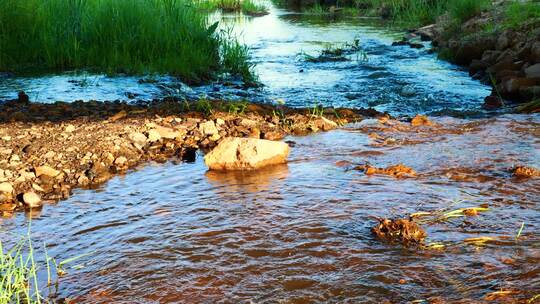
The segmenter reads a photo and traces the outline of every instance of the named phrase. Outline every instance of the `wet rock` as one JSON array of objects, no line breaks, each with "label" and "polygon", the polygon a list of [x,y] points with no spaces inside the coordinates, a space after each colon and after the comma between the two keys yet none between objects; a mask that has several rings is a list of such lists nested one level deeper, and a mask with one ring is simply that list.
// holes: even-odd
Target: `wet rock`
[{"label": "wet rock", "polygon": [[416,90],[414,86],[410,85],[405,85],[407,86],[403,86],[400,92],[400,95],[407,97],[410,97],[416,95]]},{"label": "wet rock", "polygon": [[285,136],[285,132],[275,131],[264,132],[263,138],[267,140],[271,140],[274,141],[283,139]]},{"label": "wet rock", "polygon": [[354,168],[356,170],[363,171],[367,175],[373,175],[378,174],[392,176],[397,178],[414,177],[416,176],[416,172],[411,168],[401,164],[396,165],[385,168],[378,168],[367,164],[365,165],[361,165]]},{"label": "wet rock", "polygon": [[325,131],[327,131],[335,129],[338,127],[338,124],[322,116],[318,117],[313,121],[314,126],[318,129]]},{"label": "wet rock", "polygon": [[230,137],[222,140],[217,147],[205,156],[205,164],[212,170],[248,170],[257,169],[265,166],[285,163],[289,152],[289,147],[286,143],[273,141],[249,138],[242,138]]},{"label": "wet rock", "polygon": [[413,127],[424,126],[432,126],[433,124],[428,118],[427,116],[418,114],[411,120],[411,124]]},{"label": "wet rock", "polygon": [[30,102],[29,97],[24,91],[20,91],[19,93],[18,91],[18,102],[23,103],[28,103]]},{"label": "wet rock", "polygon": [[40,166],[35,168],[35,176],[37,177],[46,176],[51,177],[55,177],[59,175],[60,173],[61,172],[49,166]]},{"label": "wet rock", "polygon": [[521,166],[517,166],[512,169],[512,171],[513,175],[517,177],[526,178],[536,177],[540,177],[540,170],[533,167]]},{"label": "wet rock", "polygon": [[411,220],[403,219],[379,219],[379,224],[372,228],[372,233],[380,239],[390,242],[395,242],[400,243],[407,245],[421,244],[427,236],[426,232],[417,224]]},{"label": "wet rock", "polygon": [[513,78],[507,80],[502,84],[502,88],[501,93],[506,94],[515,94],[519,93],[520,89],[523,88],[533,86],[536,84],[536,80],[528,78]]},{"label": "wet rock", "polygon": [[490,96],[485,97],[483,106],[482,107],[487,110],[492,110],[497,109],[503,106],[504,104],[503,100],[499,97],[494,95],[490,95]]},{"label": "wet rock", "polygon": [[464,65],[468,65],[474,59],[480,59],[486,50],[494,49],[496,40],[495,37],[489,36],[481,36],[472,38],[462,41],[458,45],[457,50],[454,55],[454,60],[459,64]]},{"label": "wet rock", "polygon": [[531,47],[530,56],[530,61],[533,62],[540,62],[540,41],[536,41]]},{"label": "wet rock", "polygon": [[34,192],[27,192],[23,194],[23,201],[25,205],[29,208],[38,208],[42,206],[42,201],[40,196]]},{"label": "wet rock", "polygon": [[527,78],[536,78],[540,79],[540,63],[538,63],[531,66],[530,66],[524,70],[525,74]]}]

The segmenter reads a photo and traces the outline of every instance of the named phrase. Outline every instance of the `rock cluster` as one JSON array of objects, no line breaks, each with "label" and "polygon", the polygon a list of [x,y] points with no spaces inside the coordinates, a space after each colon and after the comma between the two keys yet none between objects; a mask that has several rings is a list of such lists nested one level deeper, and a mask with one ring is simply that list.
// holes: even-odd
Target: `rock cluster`
[{"label": "rock cluster", "polygon": [[441,34],[445,31],[440,29],[434,33],[435,44],[444,52],[450,53],[453,61],[458,64],[468,66],[470,74],[473,78],[478,79],[487,84],[494,85],[492,96],[486,99],[486,108],[492,109],[503,105],[500,98],[524,102],[528,102],[540,96],[540,20],[533,20],[525,23],[518,28],[501,29],[493,32],[484,31],[484,24],[501,24],[503,17],[502,8],[492,10],[475,17],[464,23],[459,31],[452,34]]},{"label": "rock cluster", "polygon": [[[215,111],[210,117],[197,112],[180,112],[170,105],[156,104],[149,107],[143,107],[114,103],[97,103],[69,105],[60,103],[51,105],[35,104],[19,100],[0,104],[1,121],[9,121],[0,123],[0,215],[10,215],[15,209],[36,208],[46,202],[67,198],[74,187],[89,187],[105,182],[113,176],[148,161],[163,162],[171,158],[193,160],[197,149],[209,150],[228,137],[278,140],[289,134],[303,134],[336,128],[339,123],[362,119],[360,115],[351,110],[336,110],[340,115],[312,117],[307,110],[280,109],[284,113],[279,117],[273,114],[272,106],[250,105],[244,114]],[[258,143],[253,146],[260,152],[270,146],[287,144],[262,141],[262,145]],[[255,168],[269,161],[262,158],[255,162],[245,161],[246,166]],[[286,157],[285,148],[280,145],[280,157]],[[250,156],[247,150],[241,152],[240,157]],[[37,108],[40,112],[40,117],[36,116]],[[62,113],[69,113],[62,119]]]}]

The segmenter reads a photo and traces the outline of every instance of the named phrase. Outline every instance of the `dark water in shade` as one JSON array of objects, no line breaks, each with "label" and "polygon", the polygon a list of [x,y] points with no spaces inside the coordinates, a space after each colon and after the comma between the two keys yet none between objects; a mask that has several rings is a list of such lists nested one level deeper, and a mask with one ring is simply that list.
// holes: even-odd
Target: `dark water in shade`
[{"label": "dark water in shade", "polygon": [[[528,299],[540,293],[540,179],[519,180],[512,177],[508,169],[517,164],[540,167],[540,115],[507,115],[484,119],[433,118],[441,127],[419,131],[399,131],[382,126],[376,121],[365,121],[336,131],[289,139],[295,141],[289,164],[250,173],[208,173],[200,155],[194,163],[151,164],[112,180],[98,190],[76,190],[71,199],[47,206],[31,222],[34,243],[46,242],[49,255],[61,260],[89,253],[75,262],[85,267],[71,270],[61,281],[59,295],[84,303],[380,303],[386,300],[398,303],[439,297],[450,302],[482,302],[487,294],[500,290],[516,291],[516,299]],[[481,113],[480,106],[489,89],[468,77],[467,73],[420,50],[389,46],[400,33],[380,27],[374,20],[350,20],[330,22],[272,9],[272,15],[255,19],[226,16],[223,23],[234,23],[251,47],[264,88],[249,95],[268,102],[282,97],[289,105],[304,106],[319,102],[329,105],[358,107],[371,106],[397,114],[423,113],[458,116]],[[45,100],[104,99],[126,98],[126,89],[143,97],[159,96],[183,87],[168,77],[157,84],[138,85],[137,78],[93,76],[99,84],[79,83],[90,76],[57,75],[48,77],[5,79],[0,88],[0,97],[12,94],[17,87]],[[424,226],[429,236],[427,242],[443,242],[447,247],[443,250],[416,250],[375,240],[370,232],[375,217],[404,216],[412,212],[471,207],[487,204],[490,210],[480,215]],[[347,43],[358,36],[369,60],[334,63],[306,63],[296,55],[302,51],[315,55],[328,43]],[[367,162],[380,167],[402,163],[418,171],[418,178],[400,180],[382,176],[369,177],[348,168]],[[14,218],[0,220],[0,238],[9,244],[19,239],[8,232],[24,234],[30,224],[27,216],[18,213]],[[242,98],[238,90],[218,85],[219,92],[208,86],[194,89],[190,94],[221,94],[230,98]],[[465,238],[489,236],[496,240],[481,246],[464,243]],[[380,145],[368,136],[371,132],[395,140],[393,145]],[[523,233],[516,242],[515,237],[523,222]]]},{"label": "dark water in shade", "polygon": [[[540,116],[508,116],[472,121],[447,118],[437,119],[444,127],[424,132],[400,132],[381,127],[376,121],[368,121],[340,130],[303,137],[290,137],[295,143],[289,164],[251,173],[208,173],[200,156],[195,163],[148,165],[135,172],[114,179],[98,190],[77,190],[71,199],[46,208],[32,222],[33,240],[47,243],[50,255],[62,260],[84,253],[91,253],[77,261],[85,268],[71,271],[60,283],[60,295],[85,303],[289,303],[373,303],[390,300],[398,303],[435,297],[450,301],[463,299],[467,304],[499,289],[520,291],[517,297],[529,298],[540,291],[540,179],[517,180],[507,170],[517,163],[540,167]],[[442,251],[406,249],[399,245],[383,243],[373,238],[369,229],[376,223],[371,216],[401,216],[414,212],[477,206],[488,203],[490,210],[476,217],[459,218],[425,227],[429,235],[427,242],[444,242],[448,247]],[[357,171],[346,171],[349,165],[367,162],[380,167],[402,162],[415,169],[419,176],[413,179],[397,179],[381,176],[368,177]],[[1,220],[2,230],[24,233],[29,223],[22,213],[13,218]],[[398,145],[381,147],[367,136],[372,132],[397,139]],[[479,246],[463,243],[467,237],[493,236],[497,242]],[[519,241],[513,240],[522,223],[526,225]]]}]

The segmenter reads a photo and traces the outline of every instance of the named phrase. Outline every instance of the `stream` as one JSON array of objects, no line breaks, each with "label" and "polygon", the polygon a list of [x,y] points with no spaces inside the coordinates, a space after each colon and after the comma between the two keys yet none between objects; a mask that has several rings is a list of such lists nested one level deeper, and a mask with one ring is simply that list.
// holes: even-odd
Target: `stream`
[{"label": "stream", "polygon": [[[245,90],[234,84],[216,84],[190,88],[167,76],[154,83],[140,83],[138,77],[72,74],[4,78],[0,86],[0,99],[9,98],[21,88],[44,101],[87,99],[127,99],[126,91],[142,99],[164,96],[172,90],[195,96],[203,94],[239,99],[249,96],[258,102],[282,99],[290,106],[311,106],[318,103],[328,106],[370,107],[396,115],[428,114],[437,127],[416,129],[393,128],[370,119],[337,130],[305,136],[285,138],[294,142],[288,164],[252,172],[208,173],[201,154],[191,163],[146,164],[93,190],[76,189],[70,199],[43,208],[41,212],[0,219],[0,237],[9,243],[31,228],[34,244],[46,243],[49,255],[61,261],[84,254],[60,281],[58,298],[70,298],[76,303],[374,303],[484,302],[491,299],[496,291],[509,291],[506,300],[528,299],[540,293],[540,179],[516,179],[508,170],[518,164],[540,168],[540,116],[484,112],[480,107],[491,89],[470,78],[465,70],[442,61],[425,49],[390,45],[404,34],[386,27],[374,19],[327,20],[272,8],[271,14],[257,19],[234,15],[223,16],[223,24],[235,24],[235,29],[252,48],[257,72],[264,87]],[[485,205],[490,209],[473,217],[459,217],[423,226],[428,234],[427,243],[445,244],[443,249],[408,248],[375,239],[370,230],[377,222],[373,217],[403,217],[418,211],[452,210]],[[358,38],[368,60],[350,54],[349,61],[314,63],[304,61],[301,52],[315,55],[328,43],[346,43]],[[379,167],[402,163],[415,169],[418,177],[402,179],[384,176],[367,176],[350,168],[366,162]],[[470,243],[468,238],[491,237],[487,243]],[[380,143],[371,137],[372,132],[393,140]]]}]

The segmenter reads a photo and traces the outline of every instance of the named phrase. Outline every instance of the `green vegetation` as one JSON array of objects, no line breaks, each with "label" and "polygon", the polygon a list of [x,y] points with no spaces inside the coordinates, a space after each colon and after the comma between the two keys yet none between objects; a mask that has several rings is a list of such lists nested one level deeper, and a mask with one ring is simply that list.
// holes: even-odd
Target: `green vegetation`
[{"label": "green vegetation", "polygon": [[522,3],[515,2],[507,5],[505,12],[505,19],[504,26],[508,28],[517,28],[526,20],[536,19],[540,19],[540,3],[532,3],[534,2]]},{"label": "green vegetation", "polygon": [[261,4],[254,2],[254,0],[200,0],[196,3],[204,10],[209,11],[220,10],[224,12],[241,12],[248,15],[255,16],[259,16],[268,14],[268,8]]},{"label": "green vegetation", "polygon": [[208,27],[207,16],[194,4],[188,0],[38,0],[1,0],[0,6],[0,70],[17,72],[42,70],[47,71],[56,71],[80,69],[110,73],[164,73],[179,76],[186,81],[198,82],[213,78],[216,73],[224,71],[239,74],[244,77],[253,78],[250,69],[248,50],[229,35],[217,30],[217,23]]}]

